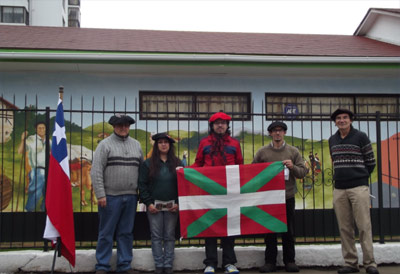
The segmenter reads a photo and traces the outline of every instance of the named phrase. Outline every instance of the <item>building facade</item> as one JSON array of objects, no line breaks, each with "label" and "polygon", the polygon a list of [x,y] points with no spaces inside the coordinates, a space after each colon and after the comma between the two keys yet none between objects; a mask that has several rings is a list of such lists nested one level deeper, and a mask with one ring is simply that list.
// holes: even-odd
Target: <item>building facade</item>
[{"label": "building facade", "polygon": [[80,27],[80,0],[54,0],[50,1],[40,0],[0,0],[0,24],[34,26],[73,27]]}]

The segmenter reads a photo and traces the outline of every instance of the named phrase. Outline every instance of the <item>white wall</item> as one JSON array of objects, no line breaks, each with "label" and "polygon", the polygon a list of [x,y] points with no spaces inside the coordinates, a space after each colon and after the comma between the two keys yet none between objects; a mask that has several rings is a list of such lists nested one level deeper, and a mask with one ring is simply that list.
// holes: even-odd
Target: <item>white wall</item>
[{"label": "white wall", "polygon": [[375,21],[375,25],[374,23],[366,34],[366,37],[377,40],[397,45],[400,45],[400,16],[386,16],[378,15]]},{"label": "white wall", "polygon": [[68,27],[68,0],[32,0],[31,5],[30,20],[31,26],[47,26]]}]

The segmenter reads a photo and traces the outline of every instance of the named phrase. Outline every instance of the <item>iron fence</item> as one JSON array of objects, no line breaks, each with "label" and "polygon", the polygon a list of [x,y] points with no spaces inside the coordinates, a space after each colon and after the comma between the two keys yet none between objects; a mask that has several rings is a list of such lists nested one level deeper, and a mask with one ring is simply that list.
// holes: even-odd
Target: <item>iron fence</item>
[{"label": "iron fence", "polygon": [[[105,97],[99,103],[95,97],[89,102],[81,97],[80,106],[71,100],[64,101],[64,111],[70,163],[76,238],[77,247],[91,248],[96,245],[98,224],[96,200],[91,187],[90,170],[93,155],[98,143],[112,133],[112,128],[107,122],[109,117],[117,112],[129,114],[137,121],[131,128],[130,135],[141,143],[145,157],[149,157],[151,150],[151,134],[167,131],[177,141],[176,150],[179,157],[189,165],[193,163],[200,140],[207,135],[208,121],[185,118],[190,117],[211,116],[210,112],[183,114],[178,108],[173,111],[157,111],[150,113],[141,113],[136,100],[119,102],[114,98],[112,102],[106,102]],[[29,186],[38,188],[38,178],[33,179],[31,175],[43,173],[47,179],[48,165],[48,155],[56,108],[47,107],[41,108],[37,98],[34,105],[29,105],[25,96],[25,104],[21,107],[16,106],[16,101],[3,103],[0,112],[1,117],[0,138],[1,177],[0,249],[25,248],[46,248],[47,244],[42,238],[44,229],[46,212],[41,209],[41,193],[29,197]],[[336,221],[332,207],[332,170],[327,140],[336,130],[333,123],[329,120],[329,113],[301,113],[300,116],[285,116],[288,130],[285,138],[286,142],[298,148],[310,170],[305,178],[297,182],[295,231],[297,242],[308,243],[340,242]],[[377,161],[377,166],[370,179],[373,233],[376,241],[398,241],[400,237],[399,171],[400,167],[399,114],[358,113],[353,126],[367,133],[372,142]],[[263,103],[255,107],[253,102],[251,113],[235,113],[235,117],[245,117],[241,119],[234,119],[229,125],[234,137],[240,141],[245,163],[251,163],[257,150],[271,141],[266,129],[275,117],[283,118],[282,113],[267,113]],[[134,227],[135,247],[150,246],[150,238],[148,222],[142,206],[139,205]],[[262,235],[236,238],[237,244],[263,244]],[[177,242],[177,246],[196,245],[203,245],[203,239],[185,239]],[[45,126],[44,142],[40,143],[41,134],[36,125],[42,122]],[[45,147],[46,162],[40,166],[40,150],[41,146]],[[33,199],[34,208],[29,208],[27,204],[29,199]],[[33,150],[26,149],[30,140]],[[166,119],[171,113],[174,119]],[[147,120],[139,117],[154,117]],[[43,187],[43,197],[45,197],[45,187]]]}]

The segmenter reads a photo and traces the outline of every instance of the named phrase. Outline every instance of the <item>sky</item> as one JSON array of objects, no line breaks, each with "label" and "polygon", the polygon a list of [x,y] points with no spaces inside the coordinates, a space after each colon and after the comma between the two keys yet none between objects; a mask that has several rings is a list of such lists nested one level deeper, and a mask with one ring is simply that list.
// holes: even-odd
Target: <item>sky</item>
[{"label": "sky", "polygon": [[137,29],[158,30],[203,31],[222,32],[286,33],[321,34],[335,34],[352,35],[359,25],[370,7],[379,8],[400,8],[400,0],[310,0],[306,1],[300,0],[177,0],[81,0],[81,27],[86,28]]}]

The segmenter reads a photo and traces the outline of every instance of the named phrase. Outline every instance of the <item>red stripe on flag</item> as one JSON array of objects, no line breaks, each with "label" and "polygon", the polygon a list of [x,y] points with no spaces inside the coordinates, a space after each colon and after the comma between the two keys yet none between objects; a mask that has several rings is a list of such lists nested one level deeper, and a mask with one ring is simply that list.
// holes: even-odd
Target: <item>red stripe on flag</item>
[{"label": "red stripe on flag", "polygon": [[70,262],[72,266],[75,266],[75,240],[74,225],[71,186],[68,176],[65,173],[56,159],[51,154],[50,157],[49,169],[46,198],[46,204],[47,214],[51,222],[60,234],[61,242],[61,254]]},{"label": "red stripe on flag", "polygon": [[[217,167],[209,168],[205,167],[195,168],[190,168],[197,171],[225,188],[227,187],[226,177],[225,166],[221,166]],[[185,188],[178,187],[179,195],[180,196],[184,196],[207,195],[211,195],[205,191],[184,178],[184,172],[182,168],[182,171],[178,171],[177,174],[178,178],[178,184],[181,183],[185,184]],[[215,172],[215,168],[220,168],[222,172]]]},{"label": "red stripe on flag", "polygon": [[[208,195],[210,194],[200,188],[184,178],[184,173],[182,168],[182,171],[180,170],[177,171],[178,183],[178,191],[179,196],[183,196],[202,195]],[[185,185],[183,186],[179,186],[181,184]]]},{"label": "red stripe on flag", "polygon": [[[268,163],[252,164],[251,169],[247,168],[249,167],[245,165],[240,165],[240,185],[241,187],[247,183],[274,162],[270,162]],[[256,192],[274,190],[280,190],[285,188],[284,185],[284,173],[283,171],[279,173],[267,183]]]},{"label": "red stripe on flag", "polygon": [[[268,233],[275,233],[262,225],[242,214],[241,215],[241,231],[243,235],[253,234]],[[275,204],[273,205],[261,205],[257,207],[261,209],[282,222],[286,224],[287,224],[286,211],[286,204]]]},{"label": "red stripe on flag", "polygon": [[217,221],[207,229],[205,230],[196,237],[198,237],[202,238],[203,237],[224,237],[228,236],[227,225],[227,216],[224,216],[224,217],[220,219]]},{"label": "red stripe on flag", "polygon": [[270,205],[262,205],[256,206],[266,212],[270,215],[274,217],[284,223],[287,224],[286,211],[286,204],[274,204]]},{"label": "red stripe on flag", "polygon": [[[206,213],[210,210],[208,209],[201,209],[197,210],[186,210],[180,211],[180,222],[181,236],[186,239],[188,234],[186,228],[191,224],[196,221]],[[227,235],[227,216],[225,216],[206,229],[201,233],[195,237],[218,237]]]}]

